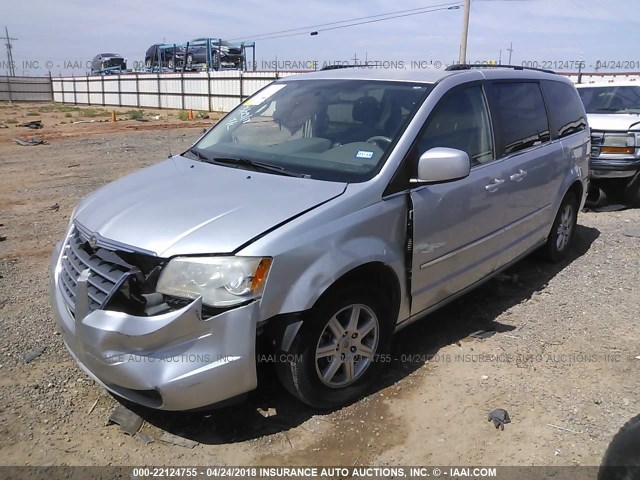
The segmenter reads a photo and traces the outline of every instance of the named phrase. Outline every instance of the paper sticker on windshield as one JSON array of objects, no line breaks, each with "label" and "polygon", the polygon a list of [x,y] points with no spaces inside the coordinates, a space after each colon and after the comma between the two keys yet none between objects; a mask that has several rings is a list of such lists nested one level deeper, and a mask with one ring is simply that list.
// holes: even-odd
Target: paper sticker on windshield
[{"label": "paper sticker on windshield", "polygon": [[263,89],[256,95],[248,99],[244,103],[244,105],[250,106],[254,105],[258,105],[264,102],[268,98],[272,96],[280,90],[286,86],[283,84],[278,84],[274,85],[270,85]]},{"label": "paper sticker on windshield", "polygon": [[373,157],[374,153],[375,152],[371,151],[360,150],[356,153],[355,157],[358,158],[366,159],[370,159]]}]

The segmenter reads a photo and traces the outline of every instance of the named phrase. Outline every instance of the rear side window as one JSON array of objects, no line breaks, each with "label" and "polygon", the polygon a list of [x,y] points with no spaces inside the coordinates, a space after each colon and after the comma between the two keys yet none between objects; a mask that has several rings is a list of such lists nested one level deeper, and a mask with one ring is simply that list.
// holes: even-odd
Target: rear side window
[{"label": "rear side window", "polygon": [[492,90],[492,109],[500,130],[501,138],[500,155],[506,155],[535,146],[539,145],[550,140],[549,124],[541,90],[537,82],[507,82],[503,83],[494,83]]},{"label": "rear side window", "polygon": [[586,129],[586,121],[581,101],[574,88],[567,84],[561,82],[549,81],[542,81],[542,87],[546,98],[549,111],[551,134],[553,139],[561,138]]}]

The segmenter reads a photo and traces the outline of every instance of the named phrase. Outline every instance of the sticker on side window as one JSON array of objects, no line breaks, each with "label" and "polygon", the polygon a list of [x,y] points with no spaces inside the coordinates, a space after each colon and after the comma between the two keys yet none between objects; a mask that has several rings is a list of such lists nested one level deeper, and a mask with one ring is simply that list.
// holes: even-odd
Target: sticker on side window
[{"label": "sticker on side window", "polygon": [[355,157],[358,158],[366,159],[370,159],[373,157],[374,153],[375,152],[371,151],[360,150],[356,153]]}]

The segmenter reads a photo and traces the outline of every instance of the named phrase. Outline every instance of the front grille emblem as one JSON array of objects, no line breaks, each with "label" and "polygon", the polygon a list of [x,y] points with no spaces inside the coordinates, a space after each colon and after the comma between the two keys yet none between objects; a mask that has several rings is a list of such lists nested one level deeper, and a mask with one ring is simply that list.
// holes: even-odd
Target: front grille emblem
[{"label": "front grille emblem", "polygon": [[95,250],[96,246],[97,248],[98,241],[96,236],[95,235],[91,235],[88,241],[89,246],[93,249]]}]

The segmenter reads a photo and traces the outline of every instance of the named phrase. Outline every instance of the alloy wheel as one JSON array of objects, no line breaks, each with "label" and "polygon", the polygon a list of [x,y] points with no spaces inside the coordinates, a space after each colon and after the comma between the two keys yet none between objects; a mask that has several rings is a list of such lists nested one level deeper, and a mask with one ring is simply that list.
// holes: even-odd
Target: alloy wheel
[{"label": "alloy wheel", "polygon": [[326,385],[333,388],[345,387],[353,383],[364,374],[373,361],[378,345],[380,329],[378,318],[372,309],[362,304],[351,304],[342,309],[331,318],[323,329],[316,347],[315,355],[316,371],[320,380]]},{"label": "alloy wheel", "polygon": [[567,245],[571,237],[574,222],[573,221],[573,209],[571,205],[566,205],[562,211],[557,231],[556,246],[558,251],[562,251]]}]

